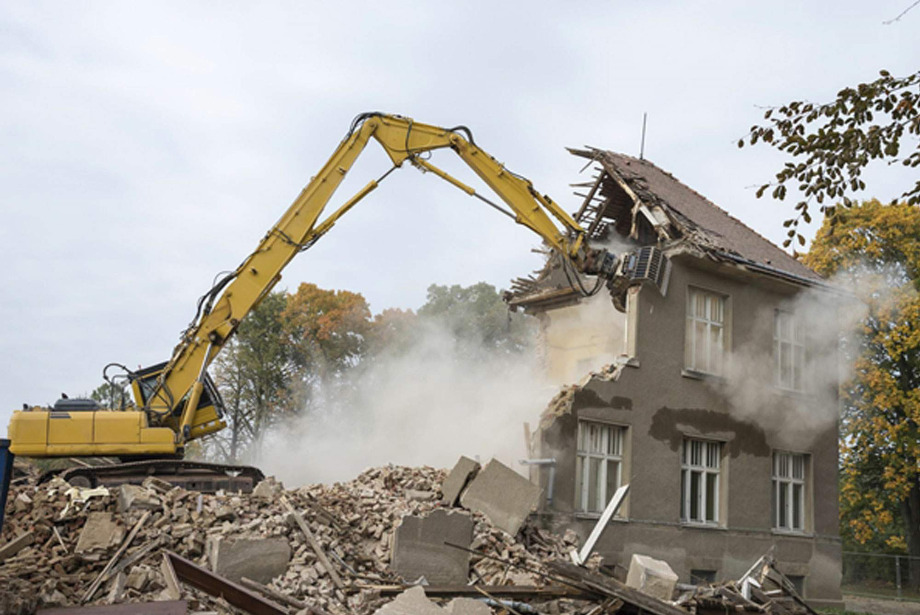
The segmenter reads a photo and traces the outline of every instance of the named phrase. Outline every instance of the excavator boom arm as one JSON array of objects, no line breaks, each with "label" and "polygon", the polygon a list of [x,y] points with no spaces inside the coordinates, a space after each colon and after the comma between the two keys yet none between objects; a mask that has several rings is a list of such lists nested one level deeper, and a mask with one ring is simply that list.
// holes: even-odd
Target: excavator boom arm
[{"label": "excavator boom arm", "polygon": [[[179,432],[179,443],[222,428],[222,424],[212,420],[209,428],[195,415],[204,385],[205,370],[245,317],[276,284],[284,267],[301,251],[310,246],[325,233],[354,205],[377,187],[378,181],[372,181],[324,220],[318,221],[329,200],[370,140],[377,140],[397,168],[407,160],[472,194],[474,190],[418,156],[436,149],[452,149],[511,209],[516,221],[537,233],[546,243],[574,262],[580,271],[588,271],[598,260],[590,256],[584,244],[584,232],[574,219],[549,198],[536,192],[529,181],[509,171],[499,162],[461,134],[462,128],[448,129],[420,123],[401,116],[367,113],[359,118],[327,162],[239,267],[204,298],[204,306],[196,320],[184,334],[158,379],[155,392],[144,399],[145,410]],[[175,411],[182,401],[182,414],[177,417]]]}]

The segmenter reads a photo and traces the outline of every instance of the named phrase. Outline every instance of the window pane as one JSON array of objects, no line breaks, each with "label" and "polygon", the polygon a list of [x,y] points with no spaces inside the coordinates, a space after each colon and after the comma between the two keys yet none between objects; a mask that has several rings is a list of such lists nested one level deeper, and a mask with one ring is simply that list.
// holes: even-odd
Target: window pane
[{"label": "window pane", "polygon": [[598,483],[597,476],[598,476],[600,460],[596,458],[591,458],[588,460],[589,470],[589,474],[592,479],[589,483],[588,502],[588,511],[597,511],[598,493]]},{"label": "window pane", "polygon": [[776,476],[785,478],[789,476],[789,458],[788,454],[781,453],[777,453],[776,456]]},{"label": "window pane", "polygon": [[706,297],[702,292],[696,291],[693,293],[694,297],[693,305],[694,304],[693,316],[697,318],[705,318],[706,314]]},{"label": "window pane", "polygon": [[584,477],[584,458],[579,454],[576,458],[576,485],[575,504],[577,510],[585,510],[585,505],[582,498]]},{"label": "window pane", "polygon": [[707,353],[706,332],[706,324],[701,321],[695,321],[694,325],[695,333],[695,354],[693,360],[693,367],[704,371],[707,367],[706,362]]},{"label": "window pane", "polygon": [[613,427],[609,428],[608,448],[607,453],[611,455],[619,456],[621,454],[622,436],[622,429]]},{"label": "window pane", "polygon": [[788,521],[787,512],[788,504],[787,485],[783,484],[781,487],[778,494],[779,498],[779,504],[777,510],[779,519],[778,520],[778,528],[788,528]]},{"label": "window pane", "polygon": [[605,497],[602,509],[605,508],[610,499],[611,499],[620,485],[619,482],[620,462],[611,460],[608,460],[607,464],[606,473]]},{"label": "window pane", "polygon": [[702,493],[702,474],[699,472],[690,472],[690,512],[689,519],[695,521],[701,521],[702,517],[700,513]]},{"label": "window pane", "polygon": [[792,477],[796,479],[804,479],[804,455],[792,455]]},{"label": "window pane", "polygon": [[777,494],[780,487],[780,483],[775,480],[772,481],[771,500],[771,508],[772,524],[773,528],[778,527],[778,517],[777,512],[778,498]]},{"label": "window pane", "polygon": [[721,443],[710,442],[706,443],[707,455],[706,462],[706,466],[710,468],[718,469],[720,465],[720,455]]},{"label": "window pane", "polygon": [[687,482],[688,478],[687,475],[688,471],[681,469],[681,520],[688,520],[687,501],[687,492],[688,486]]},{"label": "window pane", "polygon": [[718,517],[717,513],[718,479],[718,475],[713,473],[706,473],[706,513],[705,517],[707,521],[716,521]]},{"label": "window pane", "polygon": [[803,529],[802,518],[803,514],[802,507],[803,503],[802,492],[802,484],[794,484],[792,487],[792,519],[791,528],[799,530]]},{"label": "window pane", "polygon": [[722,328],[718,326],[713,325],[710,329],[709,347],[710,351],[709,370],[716,374],[721,374],[721,369],[723,344],[722,333]]},{"label": "window pane", "polygon": [[710,320],[716,323],[722,324],[724,320],[724,298],[712,296],[710,300],[711,304],[711,309]]}]

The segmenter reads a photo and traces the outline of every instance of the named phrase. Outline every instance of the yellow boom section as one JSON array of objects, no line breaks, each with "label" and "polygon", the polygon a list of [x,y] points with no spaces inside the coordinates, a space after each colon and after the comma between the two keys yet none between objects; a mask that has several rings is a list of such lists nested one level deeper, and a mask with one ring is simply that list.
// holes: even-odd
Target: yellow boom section
[{"label": "yellow boom section", "polygon": [[[324,166],[240,266],[206,295],[196,320],[183,336],[157,382],[156,390],[147,399],[146,408],[154,417],[152,423],[170,426],[179,433],[179,446],[210,431],[191,428],[206,423],[195,416],[206,368],[243,319],[278,282],[281,272],[297,253],[307,248],[331,228],[342,215],[378,186],[378,180],[373,180],[323,220],[319,220],[329,200],[370,140],[374,139],[382,146],[397,168],[408,160],[422,169],[433,173],[470,194],[475,194],[474,190],[418,156],[436,149],[451,148],[510,207],[517,222],[536,232],[552,247],[574,261],[581,271],[585,265],[584,233],[575,220],[549,198],[536,192],[529,181],[505,169],[503,165],[462,135],[465,129],[447,129],[420,123],[401,116],[366,113],[357,119],[348,134]],[[187,400],[179,417],[172,415],[187,394]]]}]

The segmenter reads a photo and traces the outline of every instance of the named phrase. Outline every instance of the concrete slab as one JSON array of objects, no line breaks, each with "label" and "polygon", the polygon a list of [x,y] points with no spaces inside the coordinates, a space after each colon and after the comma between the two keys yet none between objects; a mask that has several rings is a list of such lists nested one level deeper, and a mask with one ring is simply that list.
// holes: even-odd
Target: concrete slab
[{"label": "concrete slab", "polygon": [[461,505],[471,510],[485,514],[495,526],[515,536],[528,515],[538,506],[543,490],[495,459],[492,459],[476,476],[460,498]]},{"label": "concrete slab", "polygon": [[412,582],[423,576],[431,585],[466,585],[469,577],[470,553],[443,544],[447,542],[469,547],[473,536],[473,523],[470,515],[464,512],[439,509],[424,517],[407,515],[403,517],[395,533],[390,567],[406,580]]},{"label": "concrete slab", "polygon": [[113,520],[112,512],[90,512],[79,536],[74,552],[78,554],[97,549],[104,550],[121,542],[125,534],[125,527]]},{"label": "concrete slab", "polygon": [[488,605],[481,601],[469,598],[462,597],[453,599],[446,607],[446,611],[451,615],[493,615],[493,611]]},{"label": "concrete slab", "polygon": [[679,577],[666,562],[651,557],[638,554],[633,554],[631,559],[626,581],[626,585],[661,600],[670,601]]},{"label": "concrete slab", "polygon": [[374,615],[445,615],[445,610],[441,608],[427,598],[423,588],[420,586],[415,586],[401,593],[392,601],[388,603],[376,611]]},{"label": "concrete slab", "polygon": [[461,456],[443,483],[441,488],[442,494],[442,502],[449,506],[455,506],[464,489],[479,471],[481,467],[479,463],[465,456]]},{"label": "concrete slab", "polygon": [[159,498],[153,493],[141,486],[126,483],[119,485],[116,495],[117,503],[117,510],[122,513],[127,511],[136,509],[145,510],[156,510],[160,508],[161,504]]},{"label": "concrete slab", "polygon": [[239,583],[242,577],[265,584],[286,571],[291,558],[291,549],[286,539],[280,538],[245,539],[228,539],[220,537],[216,539],[211,550],[211,571],[235,583]]}]

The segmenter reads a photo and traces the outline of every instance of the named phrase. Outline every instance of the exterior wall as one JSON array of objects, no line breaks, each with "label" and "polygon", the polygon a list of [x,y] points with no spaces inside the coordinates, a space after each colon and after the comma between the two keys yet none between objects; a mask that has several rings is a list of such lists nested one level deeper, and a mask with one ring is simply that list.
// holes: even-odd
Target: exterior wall
[{"label": "exterior wall", "polygon": [[[779,568],[788,575],[805,576],[805,596],[817,604],[839,604],[841,547],[838,534],[837,483],[837,407],[835,346],[813,335],[806,341],[806,350],[814,360],[805,379],[809,386],[803,393],[783,392],[773,384],[773,310],[791,305],[806,318],[805,332],[819,332],[834,309],[823,304],[811,311],[795,297],[796,289],[729,268],[701,267],[698,260],[674,258],[668,297],[646,287],[632,297],[630,320],[636,326],[635,356],[616,382],[593,380],[576,392],[570,411],[541,429],[539,456],[557,458],[554,503],[541,513],[548,526],[574,528],[584,539],[599,515],[575,513],[576,440],[578,419],[611,423],[627,427],[623,481],[631,483],[625,520],[613,521],[595,549],[609,560],[626,567],[633,552],[666,560],[686,583],[692,570],[715,571],[717,580],[738,578],[773,545]],[[687,296],[690,285],[722,293],[730,298],[728,365],[724,377],[701,377],[683,369]],[[681,523],[681,445],[686,436],[722,441],[721,513],[718,527]],[[808,453],[805,530],[796,534],[772,529],[772,458],[774,450]]]}]

